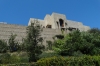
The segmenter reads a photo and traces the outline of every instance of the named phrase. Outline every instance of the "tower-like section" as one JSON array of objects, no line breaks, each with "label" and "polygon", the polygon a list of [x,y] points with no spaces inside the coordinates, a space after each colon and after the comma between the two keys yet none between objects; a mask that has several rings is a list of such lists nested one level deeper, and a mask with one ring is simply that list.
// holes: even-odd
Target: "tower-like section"
[{"label": "tower-like section", "polygon": [[[64,14],[52,13],[51,17],[53,18],[53,21],[52,21],[53,22],[52,25],[53,25],[53,29],[62,29],[62,28],[65,29],[67,27],[67,19],[66,19],[66,16]],[[54,25],[53,24],[54,24]]]}]

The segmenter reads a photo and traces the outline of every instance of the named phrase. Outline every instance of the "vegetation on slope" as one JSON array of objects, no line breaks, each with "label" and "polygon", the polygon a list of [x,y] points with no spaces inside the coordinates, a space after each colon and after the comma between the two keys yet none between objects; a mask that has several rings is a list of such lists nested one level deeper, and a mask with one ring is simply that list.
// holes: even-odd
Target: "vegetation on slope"
[{"label": "vegetation on slope", "polygon": [[[94,28],[86,32],[80,32],[79,30],[73,31],[71,33],[64,35],[59,35],[64,38],[62,38],[55,40],[53,41],[55,42],[47,41],[48,45],[47,49],[51,51],[42,51],[44,50],[44,46],[42,44],[43,39],[40,36],[42,30],[40,25],[33,23],[33,24],[27,27],[27,36],[24,40],[22,44],[17,44],[19,43],[15,41],[16,36],[12,34],[11,35],[9,39],[8,46],[7,43],[5,41],[1,40],[0,41],[0,63],[3,64],[10,64],[15,63],[13,64],[23,63],[27,63],[26,65],[30,63],[28,62],[37,62],[35,63],[39,66],[45,65],[46,66],[46,65],[51,66],[48,64],[55,64],[59,66],[61,64],[62,66],[66,65],[66,62],[68,66],[73,66],[75,64],[76,64],[76,66],[80,65],[78,64],[82,64],[84,63],[85,65],[90,63],[90,65],[94,64],[98,64],[93,66],[98,66],[99,64],[100,56],[99,58],[100,52],[100,30],[96,28]],[[61,59],[63,58],[59,56],[67,57],[67,59]],[[20,51],[22,54],[21,56],[19,53]],[[44,59],[41,61],[42,58],[46,58]],[[25,54],[23,53],[24,51],[25,53]],[[53,57],[54,55],[55,57],[55,58]],[[59,64],[56,63],[60,62],[59,63]],[[70,65],[70,64],[74,64],[72,65]],[[48,62],[45,61],[47,60]],[[13,54],[14,53],[16,54]],[[93,59],[90,59],[91,58]],[[64,62],[61,62],[62,61]]]},{"label": "vegetation on slope", "polygon": [[53,48],[55,51],[56,52],[61,55],[63,56],[67,56],[80,55],[84,55],[82,54],[89,55],[99,55],[100,53],[100,32],[99,34],[100,30],[98,29],[92,29],[87,32],[81,32],[77,30],[78,31],[74,31],[66,35],[63,39],[59,39],[55,41],[54,40],[54,44]]}]

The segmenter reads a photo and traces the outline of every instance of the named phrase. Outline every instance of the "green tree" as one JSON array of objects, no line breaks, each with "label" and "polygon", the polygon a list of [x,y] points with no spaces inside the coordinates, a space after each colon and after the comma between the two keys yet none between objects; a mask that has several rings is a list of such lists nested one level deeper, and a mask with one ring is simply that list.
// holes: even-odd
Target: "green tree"
[{"label": "green tree", "polygon": [[[56,51],[61,55],[72,55],[72,54],[77,48],[76,44],[77,45],[78,45],[80,41],[79,42],[80,38],[80,32],[78,31],[72,31],[74,32],[70,33],[65,36],[64,37],[63,39],[59,39],[54,42],[54,50]],[[76,39],[76,37],[77,37],[77,38]]]},{"label": "green tree", "polygon": [[90,33],[100,33],[100,29],[96,28],[93,28],[88,31]]},{"label": "green tree", "polygon": [[27,28],[27,36],[24,43],[25,43],[27,52],[29,56],[29,62],[36,62],[39,58],[39,56],[42,52],[42,50],[44,47],[42,44],[43,39],[40,37],[41,35],[42,30],[40,25],[39,25],[37,20],[35,20],[34,23],[33,23],[29,26]]},{"label": "green tree", "polygon": [[52,47],[54,51],[56,51],[59,55],[63,49],[63,47],[65,43],[64,39],[59,39],[55,41],[54,40],[53,46],[54,47]]},{"label": "green tree", "polygon": [[5,41],[1,40],[0,41],[0,53],[2,53],[6,52],[8,47],[7,48],[7,43]]},{"label": "green tree", "polygon": [[12,52],[17,51],[19,47],[18,43],[15,39],[17,35],[11,34],[11,36],[9,38],[8,45],[9,43],[9,48],[10,52]]},{"label": "green tree", "polygon": [[63,38],[65,39],[59,39],[55,41],[54,46],[54,51],[55,49],[57,53],[58,51],[60,55],[73,55],[74,52],[77,56],[77,54],[75,53],[79,52],[83,54],[86,54],[93,55],[93,53],[96,54],[100,54],[100,52],[98,52],[100,49],[99,50],[100,46],[100,39],[99,35],[95,34],[97,36],[94,36],[94,34],[87,32],[81,32],[77,30],[77,31],[72,32],[68,34],[66,34],[68,35]]}]

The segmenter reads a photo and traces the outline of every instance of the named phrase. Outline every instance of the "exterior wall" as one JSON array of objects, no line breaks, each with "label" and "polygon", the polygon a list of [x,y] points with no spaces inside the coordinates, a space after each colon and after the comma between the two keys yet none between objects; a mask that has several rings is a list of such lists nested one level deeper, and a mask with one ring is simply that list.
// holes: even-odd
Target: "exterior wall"
[{"label": "exterior wall", "polygon": [[47,25],[52,25],[52,20],[51,16],[47,14],[44,19],[45,23],[44,22],[45,26],[44,24],[45,28]]},{"label": "exterior wall", "polygon": [[77,28],[81,31],[86,31],[90,29],[90,27],[88,26],[83,25],[81,22],[71,21],[73,20],[67,20],[68,26],[69,27]]},{"label": "exterior wall", "polygon": [[41,38],[42,36],[44,40],[43,44],[46,46],[47,46],[46,41],[53,41],[53,37],[56,35],[62,34],[61,30],[60,29],[56,29],[44,28],[42,33],[41,34]]},{"label": "exterior wall", "polygon": [[26,34],[26,26],[17,25],[5,24],[0,24],[0,39],[4,40],[8,42],[9,38],[11,34],[12,33],[17,35],[17,36],[15,40],[19,42],[20,44],[22,42],[22,38],[25,38]]}]

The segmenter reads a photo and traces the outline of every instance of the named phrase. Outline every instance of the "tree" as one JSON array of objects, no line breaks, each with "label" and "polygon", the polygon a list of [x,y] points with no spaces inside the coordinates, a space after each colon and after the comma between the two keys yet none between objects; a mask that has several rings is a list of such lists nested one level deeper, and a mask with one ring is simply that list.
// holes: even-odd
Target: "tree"
[{"label": "tree", "polygon": [[100,49],[99,50],[100,46],[100,37],[98,36],[94,37],[94,34],[87,32],[81,32],[77,30],[77,31],[72,32],[68,34],[66,34],[68,35],[63,38],[65,39],[59,39],[55,41],[54,46],[54,50],[57,50],[55,51],[60,53],[59,54],[64,56],[65,55],[73,55],[73,53],[75,53],[79,52],[83,54],[86,54],[93,55],[93,53],[96,54],[100,54],[100,52],[98,52]]},{"label": "tree", "polygon": [[0,41],[0,53],[3,53],[7,51],[7,43],[5,41],[1,40]]},{"label": "tree", "polygon": [[29,62],[35,62],[39,59],[39,55],[42,53],[42,49],[45,47],[41,44],[43,40],[40,36],[41,36],[41,31],[42,31],[41,27],[37,22],[39,21],[35,20],[34,23],[33,23],[29,26],[27,28],[27,36],[24,43],[25,43],[27,52],[29,57]]},{"label": "tree", "polygon": [[10,52],[12,52],[17,51],[19,47],[18,42],[15,41],[15,39],[17,35],[10,34],[12,35],[9,37],[8,45],[9,43],[9,48]]},{"label": "tree", "polygon": [[100,29],[96,28],[93,28],[87,31],[90,33],[98,33],[99,34],[100,33]]},{"label": "tree", "polygon": [[59,39],[54,42],[54,50],[59,53],[59,54],[64,56],[67,55],[72,55],[72,54],[78,47],[76,46],[80,44],[80,34],[81,34],[78,30],[77,31],[73,31],[73,32],[66,35],[66,37],[65,35],[63,39]]}]

